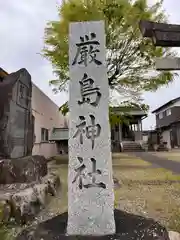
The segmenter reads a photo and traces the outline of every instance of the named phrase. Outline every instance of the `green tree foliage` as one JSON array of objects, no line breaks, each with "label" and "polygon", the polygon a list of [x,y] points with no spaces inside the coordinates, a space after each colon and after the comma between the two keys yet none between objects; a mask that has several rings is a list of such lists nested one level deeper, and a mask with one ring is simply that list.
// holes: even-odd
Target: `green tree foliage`
[{"label": "green tree foliage", "polygon": [[174,74],[168,71],[160,72],[156,71],[151,74],[151,70],[155,69],[155,61],[156,57],[172,56],[175,54],[170,49],[159,47],[155,48],[150,39],[143,39],[139,29],[139,20],[144,19],[159,22],[167,22],[166,16],[162,8],[163,1],[161,0],[148,7],[147,0],[65,0],[58,9],[59,17],[58,21],[49,22],[45,30],[45,47],[43,51],[44,56],[51,61],[57,79],[50,81],[50,83],[54,85],[54,90],[55,92],[69,89],[68,88],[69,75],[68,52],[68,31],[70,22],[78,21],[105,20],[106,42],[107,51],[106,58],[107,62],[108,78],[110,88],[120,93],[124,92],[137,93],[144,91],[151,91],[155,90],[159,87],[167,84],[173,80]]},{"label": "green tree foliage", "polygon": [[[130,111],[135,110],[141,111],[141,110],[145,112],[145,113],[148,112],[149,108],[149,106],[145,104],[138,104],[126,101],[128,102],[125,102],[124,100],[120,106],[116,107],[110,106],[109,109],[109,117],[111,125],[115,125],[115,124],[120,122],[124,122],[128,124],[128,123],[131,118]],[[61,111],[63,115],[65,115],[69,112],[68,103],[69,102],[65,102],[60,108],[60,112]],[[118,109],[118,111],[115,110]],[[121,114],[118,113],[121,112]]]}]

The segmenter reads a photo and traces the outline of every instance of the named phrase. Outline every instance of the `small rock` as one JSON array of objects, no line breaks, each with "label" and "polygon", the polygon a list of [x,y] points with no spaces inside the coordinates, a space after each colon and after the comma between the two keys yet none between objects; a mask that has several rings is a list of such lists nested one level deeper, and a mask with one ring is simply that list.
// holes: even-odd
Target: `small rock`
[{"label": "small rock", "polygon": [[39,200],[40,205],[44,207],[45,205],[48,192],[48,188],[47,184],[37,184],[39,185],[35,185],[34,188],[33,188],[38,200]]},{"label": "small rock", "polygon": [[57,192],[53,184],[52,184],[49,180],[47,184],[48,188],[48,193],[52,196],[56,196],[57,194]]},{"label": "small rock", "polygon": [[60,185],[60,179],[58,175],[59,174],[53,173],[51,173],[42,178],[42,183],[47,184],[48,188],[48,193],[52,195],[53,196],[55,196],[58,189]]},{"label": "small rock", "polygon": [[169,236],[170,240],[180,240],[180,233],[173,231],[169,231]]},{"label": "small rock", "polygon": [[22,222],[24,222],[25,223],[35,215],[39,209],[37,197],[35,193],[33,188],[28,188],[18,193],[13,195],[12,198],[11,203],[13,207],[13,211],[15,220],[19,222],[21,220],[18,218],[21,218]]},{"label": "small rock", "polygon": [[40,178],[45,176],[46,175],[48,171],[46,158],[43,156],[37,155],[33,155],[35,156],[30,156],[24,157],[19,160],[15,159],[6,159],[1,160],[0,165],[0,184],[4,184],[23,183],[30,183],[34,181],[39,181]]}]

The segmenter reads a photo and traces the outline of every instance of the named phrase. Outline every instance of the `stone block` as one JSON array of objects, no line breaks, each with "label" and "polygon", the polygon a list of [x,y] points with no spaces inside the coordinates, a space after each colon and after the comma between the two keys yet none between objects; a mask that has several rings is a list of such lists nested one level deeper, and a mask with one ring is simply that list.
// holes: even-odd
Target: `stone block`
[{"label": "stone block", "polygon": [[41,207],[44,207],[46,202],[48,191],[48,185],[46,184],[38,184],[33,187],[34,192],[36,195],[37,199],[39,202]]},{"label": "stone block", "polygon": [[42,183],[47,184],[48,188],[48,193],[52,195],[53,196],[55,196],[59,187],[60,187],[60,179],[58,175],[59,174],[53,173],[51,173],[42,178]]},{"label": "stone block", "polygon": [[42,177],[46,175],[48,171],[47,166],[47,161],[45,157],[43,156],[36,155],[34,156],[29,156],[19,159],[4,159],[0,161],[0,184],[4,184],[23,183],[27,183],[35,181],[39,181]]},{"label": "stone block", "polygon": [[11,201],[11,205],[13,209],[13,214],[16,221],[16,222],[21,223],[25,223],[32,219],[39,211],[40,207],[40,205],[38,202],[38,200],[33,188],[28,188],[18,193],[13,195]]},{"label": "stone block", "polygon": [[[105,61],[106,50],[105,45],[105,26],[103,21],[93,21],[91,22],[76,22],[70,23],[69,30],[69,73],[71,82],[69,90],[70,93],[68,105],[71,113],[69,120],[69,138],[68,143],[69,149],[68,153],[69,157],[68,170],[68,220],[67,233],[70,235],[107,235],[115,232],[114,211],[114,198],[112,172],[111,139],[110,135],[109,114],[109,91],[107,71]],[[76,46],[81,46],[81,41],[87,41],[91,39],[96,42],[97,52],[96,59],[92,59],[89,55],[82,60],[81,56],[81,49]],[[91,51],[87,45],[87,52]]]}]

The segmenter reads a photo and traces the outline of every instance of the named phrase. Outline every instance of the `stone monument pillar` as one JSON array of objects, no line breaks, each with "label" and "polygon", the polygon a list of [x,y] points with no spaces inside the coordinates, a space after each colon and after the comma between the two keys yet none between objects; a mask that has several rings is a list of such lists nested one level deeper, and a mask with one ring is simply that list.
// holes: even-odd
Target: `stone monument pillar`
[{"label": "stone monument pillar", "polygon": [[68,218],[67,235],[107,235],[115,233],[114,210],[114,198],[112,174],[111,143],[109,117],[109,90],[105,57],[106,48],[105,47],[105,42],[104,21],[86,22],[71,23],[69,30],[69,54],[70,76],[70,92],[69,107],[70,111],[69,128],[69,162],[68,185]]}]

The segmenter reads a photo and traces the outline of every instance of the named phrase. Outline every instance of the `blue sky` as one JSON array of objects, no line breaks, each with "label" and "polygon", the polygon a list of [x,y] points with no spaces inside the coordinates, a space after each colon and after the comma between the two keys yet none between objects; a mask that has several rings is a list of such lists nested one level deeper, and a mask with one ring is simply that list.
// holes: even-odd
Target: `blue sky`
[{"label": "blue sky", "polygon": [[[0,1],[0,44],[0,67],[4,68],[6,71],[11,72],[16,71],[21,68],[26,68],[30,73],[32,77],[32,81],[41,89],[58,105],[62,104],[67,100],[67,96],[64,92],[57,95],[53,94],[49,85],[48,81],[55,78],[52,74],[52,69],[51,64],[40,55],[40,53],[44,43],[43,37],[46,24],[49,20],[54,20],[58,19],[56,5],[57,7],[57,0],[7,0],[5,1]],[[173,98],[180,96],[180,79],[178,78],[173,83],[166,87],[161,88],[157,92],[144,94],[145,102],[150,105],[151,110],[152,110]],[[164,7],[169,16],[170,22],[180,24],[180,16],[179,12],[180,6],[180,0],[164,0]],[[151,113],[148,118],[144,120],[143,125],[144,129],[148,129],[155,126],[155,118]],[[149,2],[154,2],[153,0]]]}]

